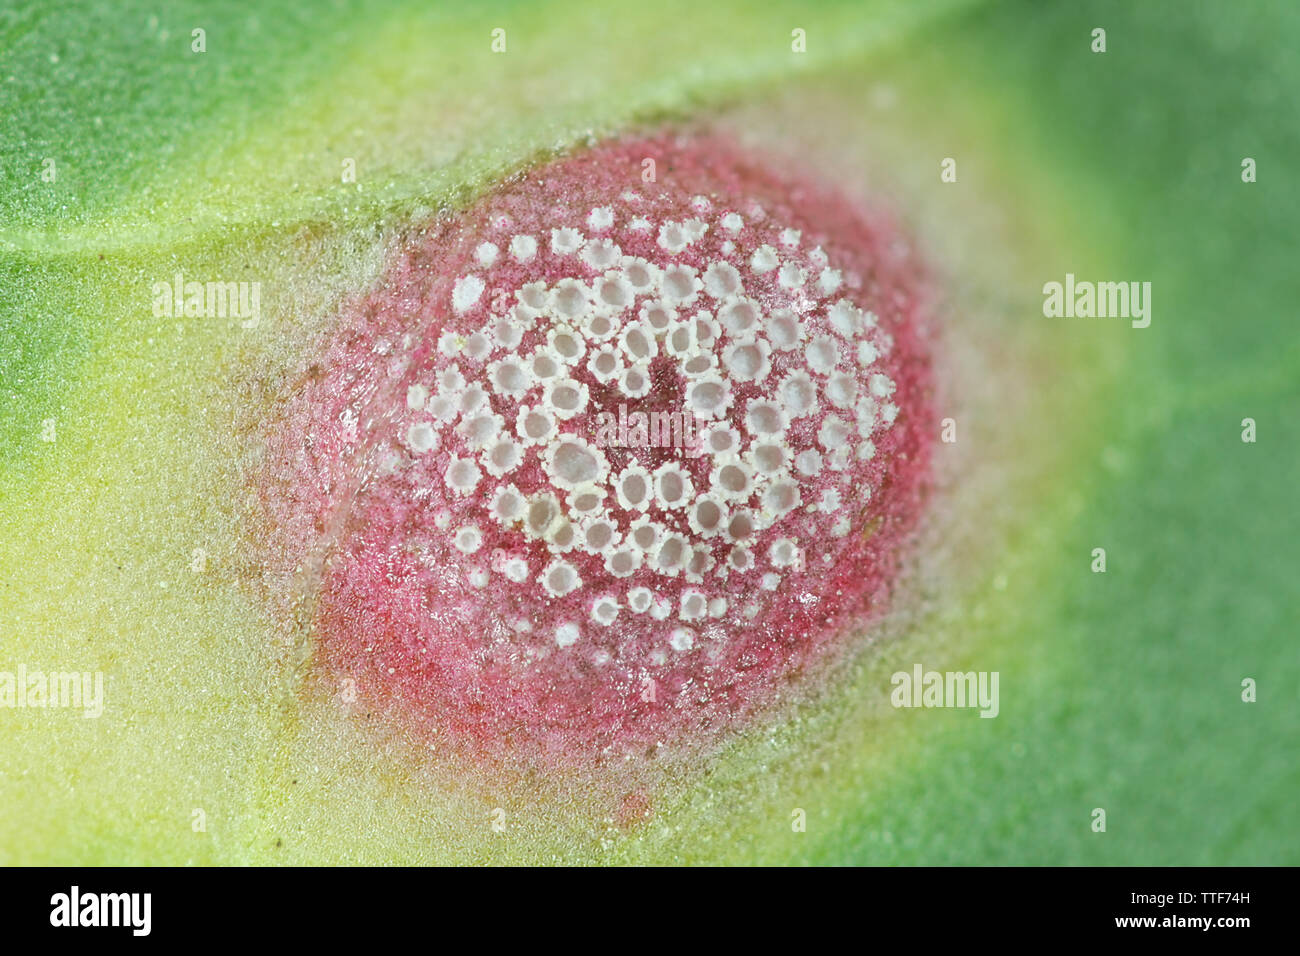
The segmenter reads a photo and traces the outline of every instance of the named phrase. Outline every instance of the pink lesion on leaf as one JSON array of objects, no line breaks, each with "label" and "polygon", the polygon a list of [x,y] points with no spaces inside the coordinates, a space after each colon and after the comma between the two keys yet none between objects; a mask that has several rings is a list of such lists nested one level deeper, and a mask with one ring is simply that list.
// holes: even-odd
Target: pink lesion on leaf
[{"label": "pink lesion on leaf", "polygon": [[[926,497],[933,431],[925,274],[905,235],[885,217],[855,208],[820,183],[781,175],[725,140],[665,136],[612,142],[537,168],[455,216],[415,228],[379,284],[347,305],[324,352],[312,358],[275,426],[259,483],[266,519],[262,556],[282,609],[297,607],[320,669],[354,678],[364,701],[404,727],[473,752],[561,765],[716,736],[776,700],[790,676],[857,640],[884,609]],[[643,411],[676,410],[690,403],[692,378],[662,332],[639,325],[654,342],[649,395],[633,399],[618,380],[601,381],[585,363],[594,350],[620,337],[588,332],[557,294],[540,310],[526,304],[530,294],[575,279],[591,287],[609,273],[638,281],[644,263],[659,277],[629,308],[600,304],[622,328],[641,321],[640,306],[689,292],[679,266],[693,269],[700,286],[676,312],[681,323],[707,310],[720,335],[695,353],[710,355],[731,399],[720,420],[736,430],[747,453],[767,437],[785,449],[761,453],[778,469],[742,500],[717,485],[719,468],[745,456],[685,456],[681,449],[600,447],[590,463],[580,443],[555,449],[568,436],[592,444],[599,413],[628,402]],[[497,520],[490,509],[504,489],[515,488],[529,505],[552,494],[575,538],[592,523],[569,507],[569,478],[591,475],[605,492],[601,516],[630,542],[635,522],[648,517],[705,561],[663,572],[650,565],[662,552],[645,551],[631,575],[615,574],[609,550],[569,545],[559,524],[531,533],[526,521]],[[551,402],[539,381],[520,398],[494,390],[488,367],[501,359],[554,353],[557,328],[583,335],[584,356],[564,368],[586,401],[545,443],[529,444],[517,429],[519,410]],[[746,509],[758,521],[746,569],[734,553],[746,541],[697,531],[678,508],[623,508],[610,482],[634,461],[650,472],[677,461],[697,497],[717,492],[731,517]],[[766,437],[746,414],[796,372],[806,373],[816,389],[816,410],[800,415],[794,393],[780,434]],[[498,476],[472,439],[492,429],[519,439],[522,460]],[[764,512],[764,493],[780,480],[799,488],[795,508]],[[777,348],[789,330],[772,317],[785,309],[800,318],[799,348]],[[612,623],[596,620],[594,602],[605,597],[619,603]],[[640,179],[645,156],[657,157],[658,182]],[[433,400],[441,395],[475,408],[451,414]],[[632,591],[652,593],[651,608],[637,612]],[[638,343],[619,345],[624,363],[636,364]],[[594,244],[571,247],[569,228]],[[548,583],[542,576],[560,563],[568,567]],[[484,330],[495,345],[481,356]],[[476,414],[500,417],[478,428]],[[495,332],[502,319],[522,327]],[[825,342],[837,365],[827,372]]]}]

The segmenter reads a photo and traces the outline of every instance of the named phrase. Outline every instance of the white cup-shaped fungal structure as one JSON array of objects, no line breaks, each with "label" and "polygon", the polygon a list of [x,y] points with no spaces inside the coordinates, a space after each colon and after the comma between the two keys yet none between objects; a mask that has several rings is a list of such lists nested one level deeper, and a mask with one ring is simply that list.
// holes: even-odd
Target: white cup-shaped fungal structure
[{"label": "white cup-shaped fungal structure", "polygon": [[[923,280],[905,237],[826,189],[774,175],[721,141],[666,138],[607,144],[542,168],[414,236],[377,292],[340,319],[340,332],[278,437],[266,497],[285,565],[323,568],[310,582],[318,663],[353,674],[367,693],[414,726],[437,726],[465,745],[573,758],[726,725],[770,698],[786,674],[862,634],[889,594],[929,471],[929,376],[922,316]],[[636,172],[648,154],[671,160],[672,177],[646,184]],[[331,557],[314,565],[303,557],[314,548]]]}]

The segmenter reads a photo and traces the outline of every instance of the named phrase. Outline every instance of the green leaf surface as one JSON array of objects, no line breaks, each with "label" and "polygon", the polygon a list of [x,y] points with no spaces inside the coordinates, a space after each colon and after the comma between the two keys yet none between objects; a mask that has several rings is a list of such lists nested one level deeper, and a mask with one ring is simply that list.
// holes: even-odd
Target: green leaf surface
[{"label": "green leaf surface", "polygon": [[[105,717],[0,708],[0,863],[555,862],[1098,864],[1294,864],[1300,861],[1295,743],[1300,734],[1295,476],[1300,474],[1300,350],[1294,328],[1300,123],[1286,96],[1300,84],[1300,9],[1254,0],[1236,12],[1204,3],[899,3],[676,4],[604,9],[575,4],[109,4],[52,3],[0,9],[0,672],[23,663],[106,673]],[[429,767],[410,748],[300,692],[301,649],[287,644],[248,555],[248,482],[258,445],[243,426],[266,415],[347,294],[370,286],[403,225],[464,205],[509,173],[586,141],[653,123],[720,125],[764,150],[794,155],[856,195],[883,196],[920,239],[946,284],[941,342],[961,432],[961,476],[936,501],[937,571],[911,585],[926,594],[855,658],[830,688],[737,740],[690,778],[664,780],[655,821],[631,832],[608,829],[564,780],[515,789]],[[174,274],[269,278],[263,325],[154,319],[148,287]],[[933,668],[1001,671],[1001,714],[891,709],[888,675],[919,661]],[[1153,283],[1152,325],[1043,317],[1041,288],[1066,274]],[[496,800],[527,823],[519,837],[495,841],[485,822]],[[939,160],[953,156],[959,182],[939,183]],[[809,53],[790,53],[792,28],[807,29]],[[507,29],[508,53],[490,53],[493,28]],[[807,810],[808,832],[791,832],[791,808]],[[1089,51],[1093,28],[1106,28],[1108,52]],[[1089,571],[1094,547],[1108,553],[1106,574]],[[1242,158],[1257,160],[1258,182],[1241,181]],[[1241,701],[1242,679],[1258,681],[1258,702]],[[206,53],[191,52],[192,29],[205,29]],[[347,158],[357,161],[357,184],[339,180]],[[1107,810],[1106,833],[1089,828],[1096,807]],[[1241,441],[1244,418],[1257,422],[1258,441]]]}]

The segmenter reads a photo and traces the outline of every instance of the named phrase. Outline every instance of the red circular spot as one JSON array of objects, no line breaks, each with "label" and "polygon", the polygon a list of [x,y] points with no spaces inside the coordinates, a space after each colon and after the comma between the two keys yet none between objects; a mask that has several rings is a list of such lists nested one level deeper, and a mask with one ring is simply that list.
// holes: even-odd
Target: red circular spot
[{"label": "red circular spot", "polygon": [[[860,635],[883,606],[922,498],[930,457],[929,367],[922,328],[924,282],[902,234],[823,189],[777,175],[725,142],[663,138],[609,144],[537,169],[455,217],[413,233],[377,288],[353,301],[277,427],[263,489],[271,521],[267,561],[284,576],[313,636],[316,660],[398,721],[466,748],[564,762],[718,732],[772,699],[784,677]],[[642,181],[645,157],[657,160],[658,182]]]}]

